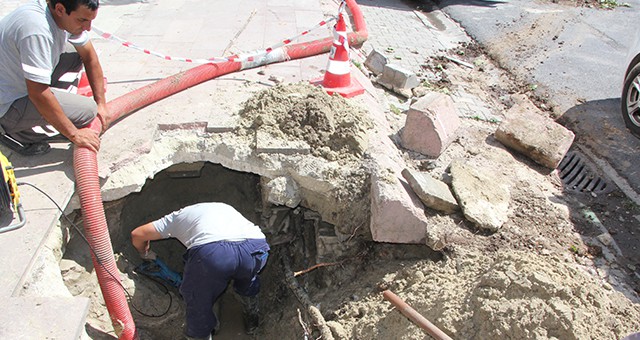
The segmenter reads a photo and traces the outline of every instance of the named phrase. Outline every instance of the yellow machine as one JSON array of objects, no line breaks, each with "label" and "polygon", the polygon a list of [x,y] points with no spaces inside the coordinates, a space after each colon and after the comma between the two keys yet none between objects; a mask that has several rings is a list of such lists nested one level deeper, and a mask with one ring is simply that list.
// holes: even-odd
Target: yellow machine
[{"label": "yellow machine", "polygon": [[0,233],[1,233],[21,228],[26,222],[24,210],[20,202],[20,196],[18,190],[18,186],[12,165],[6,157],[0,152],[0,166],[2,169],[2,183],[0,183],[0,216],[4,217],[7,213],[11,213],[11,222],[13,222],[13,214],[14,212],[18,214],[18,222],[5,226],[0,226]]}]

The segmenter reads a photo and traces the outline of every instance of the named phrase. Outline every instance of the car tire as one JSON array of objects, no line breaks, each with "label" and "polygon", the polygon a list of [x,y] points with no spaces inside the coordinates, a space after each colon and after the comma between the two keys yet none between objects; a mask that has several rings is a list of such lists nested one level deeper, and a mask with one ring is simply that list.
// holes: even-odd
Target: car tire
[{"label": "car tire", "polygon": [[640,62],[638,62],[630,71],[627,76],[624,84],[621,99],[622,104],[621,105],[623,118],[626,126],[636,136],[640,137]]}]

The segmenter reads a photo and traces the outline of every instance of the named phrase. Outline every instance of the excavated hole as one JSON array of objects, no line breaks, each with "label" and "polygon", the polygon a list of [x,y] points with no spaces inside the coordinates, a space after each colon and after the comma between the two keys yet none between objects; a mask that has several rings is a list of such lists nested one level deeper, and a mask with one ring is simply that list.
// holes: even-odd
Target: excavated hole
[{"label": "excavated hole", "polygon": [[[296,174],[306,182],[299,189],[301,204],[294,209],[267,203],[262,189],[275,179],[229,170],[217,164],[202,162],[200,167],[185,163],[176,164],[155,175],[138,193],[104,204],[116,261],[124,287],[131,293],[130,306],[141,339],[183,339],[184,307],[177,291],[171,287],[167,293],[153,281],[134,273],[134,269],[141,261],[130,243],[129,234],[133,228],[189,204],[204,201],[220,201],[230,204],[263,228],[272,249],[262,278],[261,301],[261,324],[257,335],[250,338],[283,339],[320,338],[321,332],[317,313],[307,311],[310,305],[320,310],[325,321],[336,327],[336,338],[349,338],[339,321],[345,315],[359,318],[368,314],[367,309],[350,310],[349,304],[377,295],[390,284],[390,278],[397,275],[411,282],[419,282],[424,275],[420,270],[412,270],[414,264],[441,260],[442,256],[423,244],[399,245],[372,242],[368,223],[370,219],[369,166],[366,155],[368,133],[374,123],[363,109],[352,105],[339,96],[329,96],[322,90],[305,83],[277,87],[261,92],[247,102],[239,114],[241,118],[236,138],[216,144],[217,136],[206,150],[190,150],[194,145],[204,145],[187,136],[168,131],[166,135],[174,141],[188,139],[183,145],[157,147],[161,151],[176,150],[177,159],[194,159],[184,153],[208,154],[220,146],[226,157],[232,155],[231,163],[244,162],[244,145],[257,129],[274,138],[304,141],[312,147],[311,159],[301,161],[300,157],[260,155],[258,165],[267,167],[259,174]],[[116,339],[94,271],[88,246],[73,230],[59,267],[67,287],[74,296],[90,297],[91,303],[86,329],[92,339]],[[229,290],[222,299],[221,332],[216,338],[246,338],[240,319],[240,307]],[[155,241],[153,248],[173,270],[181,271],[184,248],[176,240]],[[77,211],[70,215],[82,226],[81,213]],[[156,318],[142,315],[135,308],[146,314],[166,314]],[[330,161],[329,167],[320,166],[323,161]],[[118,178],[117,183],[127,182],[125,178]],[[63,232],[70,227],[63,222]],[[246,169],[240,163],[235,169]],[[375,338],[367,335],[358,338]]]},{"label": "excavated hole", "polygon": [[[316,212],[300,207],[295,209],[267,204],[263,208],[260,186],[260,176],[234,171],[213,163],[202,163],[199,171],[192,166],[176,165],[159,173],[145,184],[142,190],[117,201],[105,203],[105,210],[117,264],[124,285],[131,295],[129,303],[141,339],[183,339],[184,319],[184,306],[177,289],[160,285],[147,277],[135,273],[134,268],[142,262],[130,242],[129,235],[133,228],[190,204],[206,201],[219,201],[232,205],[246,217],[262,227],[272,248],[270,260],[262,275],[261,310],[265,316],[260,327],[269,328],[269,322],[278,322],[268,315],[281,313],[282,304],[277,302],[283,298],[283,275],[278,267],[283,245],[295,240],[300,245],[287,248],[290,255],[304,248],[302,260],[291,260],[302,265],[310,265],[317,260],[328,260],[316,251],[316,235],[323,240],[322,245],[325,252],[337,243],[332,225],[323,221]],[[72,294],[90,297],[92,301],[86,327],[88,335],[93,339],[114,339],[115,335],[96,278],[86,242],[73,230],[61,263],[61,271],[66,285]],[[240,304],[236,300],[230,287],[220,301],[221,330],[216,339],[252,339],[243,330]],[[154,241],[152,248],[172,269],[182,272],[185,247],[175,239]],[[78,225],[82,225],[79,210],[73,214]],[[297,338],[292,334],[282,334],[282,338]],[[303,224],[305,230],[295,230]],[[156,317],[145,316],[141,313],[149,315],[163,315]]]}]

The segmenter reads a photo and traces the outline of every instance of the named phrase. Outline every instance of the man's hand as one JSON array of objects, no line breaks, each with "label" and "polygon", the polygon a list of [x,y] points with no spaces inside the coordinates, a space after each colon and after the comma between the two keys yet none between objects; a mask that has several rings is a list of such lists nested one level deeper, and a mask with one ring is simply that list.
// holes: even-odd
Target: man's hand
[{"label": "man's hand", "polygon": [[137,251],[143,259],[147,260],[152,260],[156,258],[156,256],[154,252],[150,250],[150,240],[157,240],[162,238],[161,234],[155,230],[155,228],[152,223],[147,223],[134,229],[131,233],[131,238],[132,244]]},{"label": "man's hand", "polygon": [[157,257],[156,253],[151,250],[147,250],[143,253],[141,253],[139,254],[142,259],[146,261],[152,261],[156,259]]},{"label": "man's hand", "polygon": [[79,147],[85,147],[95,152],[98,152],[100,145],[100,139],[98,133],[88,128],[80,128],[82,129],[77,129],[73,135],[69,136],[70,141],[74,144]]},{"label": "man's hand", "polygon": [[110,116],[107,108],[106,104],[99,104],[98,107],[98,112],[96,118],[98,118],[100,121],[102,125],[101,130],[102,128],[101,133],[104,133],[109,126],[111,122],[108,118]]}]

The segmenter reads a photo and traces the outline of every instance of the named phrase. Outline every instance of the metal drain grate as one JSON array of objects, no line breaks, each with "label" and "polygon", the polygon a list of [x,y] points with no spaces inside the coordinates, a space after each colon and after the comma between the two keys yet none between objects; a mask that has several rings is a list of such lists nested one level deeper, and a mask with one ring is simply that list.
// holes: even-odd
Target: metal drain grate
[{"label": "metal drain grate", "polygon": [[575,151],[570,151],[564,158],[558,167],[558,174],[566,190],[585,193],[602,194],[608,192],[612,187],[606,180],[598,175],[588,163],[583,155]]}]

